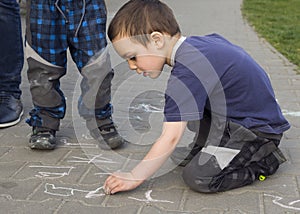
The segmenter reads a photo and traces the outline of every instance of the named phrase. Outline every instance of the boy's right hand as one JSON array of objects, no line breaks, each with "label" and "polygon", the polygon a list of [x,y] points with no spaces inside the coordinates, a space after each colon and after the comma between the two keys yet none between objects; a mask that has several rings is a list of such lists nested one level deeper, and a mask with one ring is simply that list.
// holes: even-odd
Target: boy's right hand
[{"label": "boy's right hand", "polygon": [[143,183],[143,180],[139,180],[135,178],[131,172],[127,173],[121,172],[116,172],[114,173],[106,179],[104,186],[104,190],[106,194],[114,194],[118,192],[125,191],[133,190],[141,184]]}]

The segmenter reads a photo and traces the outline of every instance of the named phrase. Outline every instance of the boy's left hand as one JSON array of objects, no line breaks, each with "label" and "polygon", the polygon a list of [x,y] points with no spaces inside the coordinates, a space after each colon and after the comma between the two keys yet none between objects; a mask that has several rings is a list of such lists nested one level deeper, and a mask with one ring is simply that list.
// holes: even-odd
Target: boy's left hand
[{"label": "boy's left hand", "polygon": [[106,194],[114,194],[118,192],[131,190],[136,188],[137,187],[142,183],[143,183],[143,180],[138,180],[131,174],[133,173],[127,173],[118,172],[114,173],[106,179],[104,186],[104,190]]}]

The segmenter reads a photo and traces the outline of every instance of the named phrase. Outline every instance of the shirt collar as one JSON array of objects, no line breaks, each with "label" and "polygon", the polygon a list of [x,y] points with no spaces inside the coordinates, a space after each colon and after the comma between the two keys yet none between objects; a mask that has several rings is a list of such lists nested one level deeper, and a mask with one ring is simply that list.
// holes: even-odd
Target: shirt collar
[{"label": "shirt collar", "polygon": [[181,36],[176,43],[173,48],[171,56],[171,63],[170,61],[172,68],[175,64],[175,55],[177,51],[181,44],[185,41],[186,37],[182,36]]}]

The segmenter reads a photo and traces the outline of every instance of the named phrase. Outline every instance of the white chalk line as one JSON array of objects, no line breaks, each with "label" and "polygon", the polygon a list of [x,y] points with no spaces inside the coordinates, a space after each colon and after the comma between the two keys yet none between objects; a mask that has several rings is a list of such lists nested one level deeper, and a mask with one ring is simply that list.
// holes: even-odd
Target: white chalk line
[{"label": "white chalk line", "polygon": [[[74,196],[76,192],[82,193],[86,193],[85,198],[93,198],[105,196],[107,195],[104,193],[97,193],[101,190],[105,191],[104,190],[104,186],[102,186],[94,190],[86,190],[73,188],[65,187],[57,187],[53,184],[47,183],[45,185],[45,189],[44,193],[55,196],[67,197]],[[168,203],[174,203],[174,202],[166,200],[161,200],[153,199],[151,196],[152,190],[150,190],[145,193],[145,198],[147,199],[140,199],[132,197],[129,197],[127,198],[131,199],[142,202],[151,203],[149,202]],[[57,191],[65,191],[64,193],[60,193]]]},{"label": "white chalk line", "polygon": [[62,137],[59,141],[64,145],[59,145],[59,147],[79,147],[88,149],[91,148],[98,148],[98,146],[94,144],[89,144],[79,143],[81,144],[75,143],[68,143],[67,139],[63,138]]},{"label": "white chalk line", "polygon": [[146,199],[140,199],[132,197],[127,197],[130,199],[136,200],[137,201],[144,202],[148,203],[153,202],[170,203],[174,203],[174,202],[166,200],[157,200],[152,198],[151,196],[152,190],[148,190],[145,194]]},{"label": "white chalk line", "polygon": [[288,116],[300,117],[300,111],[294,111],[282,110],[283,115]]},{"label": "white chalk line", "polygon": [[[86,193],[85,198],[92,198],[104,196],[106,195],[103,193],[96,193],[99,192],[102,188],[103,190],[103,186],[100,187],[94,190],[88,191],[90,190],[85,190],[72,188],[64,187],[57,187],[53,184],[46,183],[45,185],[45,189],[44,193],[51,195],[58,196],[67,197],[76,195],[75,194],[75,192]],[[60,193],[54,192],[57,190],[62,190],[66,192],[64,193]]]},{"label": "white chalk line", "polygon": [[273,198],[275,198],[271,201],[275,204],[283,208],[296,210],[299,211],[300,211],[300,207],[295,207],[291,205],[293,205],[299,202],[300,202],[300,200],[296,200],[288,203],[288,205],[286,205],[282,203],[278,202],[283,199],[283,197],[271,195],[269,194],[265,194],[263,195],[268,196]]},{"label": "white chalk line", "polygon": [[70,166],[47,166],[31,165],[33,166],[29,166],[29,168],[46,168],[51,170],[52,169],[68,169],[67,172],[58,172],[40,171],[39,170],[38,175],[34,175],[39,178],[54,179],[63,178],[61,177],[68,176],[70,174],[71,170],[75,168],[76,167]]},{"label": "white chalk line", "polygon": [[103,157],[102,158],[103,154],[98,154],[100,155],[93,155],[94,157],[90,158],[92,159],[79,157],[73,156],[71,157],[75,159],[76,160],[68,160],[68,162],[77,163],[89,163],[87,164],[94,163],[118,163],[116,162],[115,162],[110,159]]}]

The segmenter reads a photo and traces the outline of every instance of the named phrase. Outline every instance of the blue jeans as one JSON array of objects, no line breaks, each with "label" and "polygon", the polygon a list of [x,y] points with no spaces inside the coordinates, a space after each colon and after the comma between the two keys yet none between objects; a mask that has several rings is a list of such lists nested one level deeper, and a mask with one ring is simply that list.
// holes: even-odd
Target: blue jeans
[{"label": "blue jeans", "polygon": [[10,94],[14,96],[19,99],[21,95],[21,91],[19,87],[21,82],[21,72],[23,67],[24,59],[21,25],[20,12],[19,4],[14,0],[0,0],[0,93]]}]

